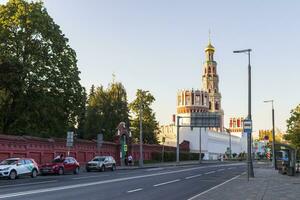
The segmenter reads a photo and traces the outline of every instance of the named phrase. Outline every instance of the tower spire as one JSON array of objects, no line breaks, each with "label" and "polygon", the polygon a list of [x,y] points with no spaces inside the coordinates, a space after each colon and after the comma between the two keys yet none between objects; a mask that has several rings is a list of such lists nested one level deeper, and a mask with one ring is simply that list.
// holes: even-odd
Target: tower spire
[{"label": "tower spire", "polygon": [[211,44],[211,30],[209,28],[209,44]]}]

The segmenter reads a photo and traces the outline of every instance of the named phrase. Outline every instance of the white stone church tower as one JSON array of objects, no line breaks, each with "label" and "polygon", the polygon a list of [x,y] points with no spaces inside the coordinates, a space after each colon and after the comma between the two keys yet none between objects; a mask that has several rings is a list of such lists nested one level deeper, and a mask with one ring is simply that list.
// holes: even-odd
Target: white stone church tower
[{"label": "white stone church tower", "polygon": [[221,117],[221,130],[223,130],[224,124],[224,111],[222,110],[221,103],[221,94],[219,91],[219,77],[217,73],[217,63],[214,59],[214,55],[215,49],[211,43],[210,39],[208,45],[205,49],[205,61],[203,66],[202,85],[204,91],[208,92],[209,98],[209,112],[216,112],[220,113]]}]

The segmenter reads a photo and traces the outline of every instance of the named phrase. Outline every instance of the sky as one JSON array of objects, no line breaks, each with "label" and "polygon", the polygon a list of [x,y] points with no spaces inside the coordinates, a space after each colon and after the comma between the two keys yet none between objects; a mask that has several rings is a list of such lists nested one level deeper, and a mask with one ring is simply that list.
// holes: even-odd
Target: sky
[{"label": "sky", "polygon": [[[112,74],[116,75],[116,81],[122,82],[127,91],[129,101],[133,100],[137,89],[149,90],[156,99],[153,108],[161,125],[171,123],[171,117],[176,111],[176,94],[179,89],[203,88],[201,78],[204,59],[204,50],[208,42],[209,29],[211,33],[211,40],[216,49],[215,56],[219,78],[219,88],[222,95],[222,105],[225,115],[225,126],[229,126],[229,117],[246,117],[248,110],[248,73],[247,68],[248,62],[246,54],[233,54],[233,50],[237,50],[251,48],[252,84],[252,108],[253,128],[256,132],[261,129],[271,129],[272,125],[271,114],[271,105],[262,101],[273,99],[275,111],[275,127],[286,131],[286,121],[290,115],[290,111],[300,103],[299,81],[300,75],[300,1],[255,0],[247,1],[229,0],[225,1],[177,0],[44,0],[45,7],[50,15],[69,39],[70,45],[77,53],[78,67],[81,72],[81,84],[89,90],[92,84],[107,86],[112,80]],[[1,4],[6,1],[0,0]]]}]

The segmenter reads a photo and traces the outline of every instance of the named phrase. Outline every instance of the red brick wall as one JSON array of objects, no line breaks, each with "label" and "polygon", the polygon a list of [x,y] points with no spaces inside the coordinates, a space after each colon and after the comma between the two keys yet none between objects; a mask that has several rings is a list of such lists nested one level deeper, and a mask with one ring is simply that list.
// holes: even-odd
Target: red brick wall
[{"label": "red brick wall", "polygon": [[[36,163],[42,164],[50,161],[56,156],[62,154],[66,156],[68,151],[65,139],[49,139],[26,136],[20,136],[4,135],[0,134],[0,160],[2,160],[11,157],[26,157],[35,159]],[[70,148],[70,156],[74,156],[81,164],[83,164],[90,160],[96,155],[110,155],[114,157],[119,165],[120,161],[120,145],[117,143],[108,142],[104,142],[98,151],[96,141],[92,140],[85,140],[77,139],[74,143],[74,147]],[[144,144],[143,147],[144,160],[151,160],[151,152],[162,152],[162,145],[152,145]],[[134,160],[139,159],[139,144],[133,144],[128,146],[128,154],[132,155]],[[190,146],[183,142],[180,147],[183,151],[188,151]],[[173,147],[165,146],[165,151],[171,151],[175,152],[177,148]]]}]

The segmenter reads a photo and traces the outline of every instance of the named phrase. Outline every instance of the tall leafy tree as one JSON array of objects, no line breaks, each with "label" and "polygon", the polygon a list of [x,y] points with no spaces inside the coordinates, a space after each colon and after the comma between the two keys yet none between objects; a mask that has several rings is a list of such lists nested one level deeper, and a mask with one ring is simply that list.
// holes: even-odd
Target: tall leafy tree
[{"label": "tall leafy tree", "polygon": [[156,119],[155,114],[151,107],[151,106],[155,100],[154,96],[148,91],[143,91],[145,90],[138,89],[136,93],[136,97],[134,101],[130,104],[130,110],[132,114],[131,121],[131,129],[133,137],[137,142],[139,140],[140,128],[140,111],[142,111],[142,123],[143,139],[143,143],[150,144],[157,144],[158,142],[157,135],[159,132],[159,124]]},{"label": "tall leafy tree", "polygon": [[62,32],[59,27],[48,14],[46,9],[41,1],[10,0],[4,5],[0,5],[0,56],[1,64],[0,107],[1,112],[0,127],[1,131],[10,134],[28,134],[47,137],[52,136],[60,137],[64,136],[67,130],[76,126],[85,106],[85,91],[80,83],[79,72],[77,65],[76,52],[68,45],[68,40]]},{"label": "tall leafy tree", "polygon": [[291,143],[292,144],[299,149],[300,149],[300,103],[296,108],[291,111],[291,115],[289,119],[287,121],[287,134],[284,135],[284,139],[285,139]]},{"label": "tall leafy tree", "polygon": [[104,140],[113,141],[114,136],[117,130],[116,129],[120,122],[125,122],[129,127],[129,110],[127,100],[127,94],[125,89],[121,82],[112,82],[106,90],[102,86],[95,88],[93,85],[90,91],[87,108],[86,118],[85,131],[84,137],[88,139],[96,138],[97,134],[101,132],[104,133]]}]

